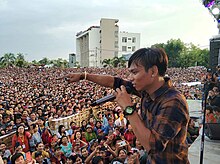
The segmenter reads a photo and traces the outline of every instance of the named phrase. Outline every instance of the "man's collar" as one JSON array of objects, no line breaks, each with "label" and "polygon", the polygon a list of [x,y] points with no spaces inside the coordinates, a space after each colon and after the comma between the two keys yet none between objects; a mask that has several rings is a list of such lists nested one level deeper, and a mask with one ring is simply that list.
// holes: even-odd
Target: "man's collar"
[{"label": "man's collar", "polygon": [[172,87],[173,83],[172,85],[172,82],[169,77],[164,77],[164,79],[165,83],[158,89],[156,91],[149,95],[145,90],[143,93],[144,94],[146,94],[148,98],[152,100],[153,101],[158,97],[165,93],[168,89],[168,88]]}]

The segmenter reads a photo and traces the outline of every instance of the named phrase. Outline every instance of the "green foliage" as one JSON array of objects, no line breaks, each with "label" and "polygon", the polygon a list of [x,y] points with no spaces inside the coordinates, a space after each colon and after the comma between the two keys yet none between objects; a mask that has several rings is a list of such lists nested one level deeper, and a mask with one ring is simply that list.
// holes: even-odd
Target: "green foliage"
[{"label": "green foliage", "polygon": [[3,55],[4,56],[0,58],[0,66],[2,67],[6,67],[13,66],[15,63],[16,58],[14,54],[12,53],[7,53]]},{"label": "green foliage", "polygon": [[[168,55],[169,61],[169,67],[182,67],[199,66],[203,66],[208,67],[209,65],[209,59],[210,53],[208,49],[201,49],[197,46],[191,43],[190,44],[186,44],[179,39],[171,39],[164,43],[157,43],[151,46],[152,47],[159,47],[164,49]],[[49,60],[49,59],[45,57],[42,59],[38,61],[34,60],[32,62],[28,63],[25,59],[24,55],[21,52],[16,55],[12,53],[5,53],[0,59],[0,68],[5,67],[14,66],[21,67],[25,67],[28,65],[48,65],[56,67],[66,68],[70,66],[68,66],[68,61],[61,58],[60,58],[53,60]],[[102,62],[103,67],[125,67],[126,65],[126,61],[124,57],[115,57],[111,59],[104,59]],[[75,64],[76,67],[80,67],[79,63],[77,61]]]},{"label": "green foliage", "polygon": [[38,61],[34,60],[31,62],[26,61],[24,55],[21,53],[19,53],[16,55],[12,53],[5,53],[0,59],[0,68],[8,67],[12,66],[21,67],[27,67],[29,65],[49,65],[51,66],[65,68],[69,67],[68,62],[67,60],[59,58],[55,60],[49,60],[49,59],[45,57],[42,59]]},{"label": "green foliage", "polygon": [[124,57],[123,56],[121,57],[115,57],[111,59],[105,59],[102,61],[103,67],[115,67],[113,68],[120,67],[126,67],[126,61]]},{"label": "green foliage", "polygon": [[151,46],[154,47],[158,47],[163,48],[166,52],[168,56],[169,60],[169,67],[184,67],[199,66],[203,66],[208,67],[209,55],[210,54],[208,49],[201,49],[193,44],[192,43],[188,44],[183,43],[180,39],[170,39],[172,40],[168,40],[166,44],[162,43],[158,43]]}]

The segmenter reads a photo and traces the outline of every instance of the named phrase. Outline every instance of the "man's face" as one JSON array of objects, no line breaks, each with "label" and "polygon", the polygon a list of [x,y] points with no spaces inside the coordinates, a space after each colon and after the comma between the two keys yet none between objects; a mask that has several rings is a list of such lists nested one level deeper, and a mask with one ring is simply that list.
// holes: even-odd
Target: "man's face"
[{"label": "man's face", "polygon": [[35,113],[31,113],[30,117],[31,117],[32,120],[35,120],[36,118],[36,114]]},{"label": "man's face", "polygon": [[15,160],[15,164],[25,164],[25,161],[23,156],[21,156]]},{"label": "man's face", "polygon": [[40,143],[37,148],[38,151],[43,151],[44,149],[44,144]]},{"label": "man's face", "polygon": [[82,153],[81,151],[82,156],[87,157],[88,155],[88,150],[87,152],[86,148],[82,149]]},{"label": "man's face", "polygon": [[0,151],[5,151],[6,147],[6,145],[5,144],[1,144],[0,147]]},{"label": "man's face", "polygon": [[151,68],[146,72],[144,67],[142,65],[138,64],[139,65],[135,64],[131,64],[130,68],[129,69],[130,74],[129,77],[129,81],[130,79],[133,85],[137,91],[142,91],[150,89],[151,84],[152,86],[153,81],[151,75],[152,77],[152,73]]}]

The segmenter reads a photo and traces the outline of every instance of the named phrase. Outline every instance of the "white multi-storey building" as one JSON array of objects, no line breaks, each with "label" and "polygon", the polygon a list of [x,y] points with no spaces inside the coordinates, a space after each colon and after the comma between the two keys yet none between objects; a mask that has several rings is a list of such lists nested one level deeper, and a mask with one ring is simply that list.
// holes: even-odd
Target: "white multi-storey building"
[{"label": "white multi-storey building", "polygon": [[120,32],[119,35],[119,50],[118,57],[130,55],[135,51],[140,48],[140,33],[132,33],[124,32]]},{"label": "white multi-storey building", "polygon": [[101,67],[102,65],[102,61],[105,59],[111,59],[115,57],[121,57],[121,56],[130,54],[140,47],[140,34],[136,33],[129,33],[121,32],[119,34],[118,20],[116,19],[108,19],[102,18],[100,21],[100,26],[91,26],[91,27],[84,31],[78,32],[76,35],[76,61],[78,61],[81,67]]}]

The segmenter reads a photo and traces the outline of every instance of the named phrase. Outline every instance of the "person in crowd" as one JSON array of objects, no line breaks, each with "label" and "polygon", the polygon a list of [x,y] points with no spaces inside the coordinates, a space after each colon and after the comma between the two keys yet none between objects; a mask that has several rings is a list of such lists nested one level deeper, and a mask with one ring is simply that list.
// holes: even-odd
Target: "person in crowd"
[{"label": "person in crowd", "polygon": [[14,149],[14,151],[13,155],[17,153],[22,153],[24,157],[25,159],[26,157],[25,152],[24,152],[21,144],[19,143],[21,142],[16,142]]},{"label": "person in crowd", "polygon": [[60,143],[59,144],[61,148],[61,150],[63,153],[65,157],[67,157],[71,156],[73,152],[72,151],[72,145],[69,140],[67,136],[62,136],[60,140]]},{"label": "person in crowd", "polygon": [[97,137],[94,131],[93,132],[93,128],[89,123],[86,127],[85,138],[87,142],[90,142],[92,140],[97,138]]},{"label": "person in crowd", "polygon": [[127,120],[124,116],[123,112],[121,111],[120,110],[119,117],[116,121],[115,119],[114,125],[115,123],[115,126],[120,127],[120,129],[126,129],[127,124]]},{"label": "person in crowd", "polygon": [[93,130],[95,126],[95,121],[93,117],[90,117],[89,120],[88,125],[91,125],[92,127]]},{"label": "person in crowd", "polygon": [[90,141],[89,144],[88,150],[89,154],[91,154],[99,144],[97,139],[94,139]]},{"label": "person in crowd", "polygon": [[215,106],[212,107],[213,109],[214,116],[216,120],[216,123],[220,123],[220,107]]},{"label": "person in crowd", "polygon": [[122,163],[127,163],[128,158],[127,153],[128,152],[124,149],[120,149],[118,152],[118,158],[122,160],[124,162]]},{"label": "person in crowd", "polygon": [[99,156],[96,156],[92,158],[92,164],[104,164],[104,161],[103,157]]},{"label": "person in crowd", "polygon": [[220,99],[219,88],[215,86],[214,86],[212,90],[213,91],[213,95],[211,99],[210,104],[211,106],[215,106],[220,107]]},{"label": "person in crowd", "polygon": [[35,150],[32,154],[32,159],[33,157],[35,160],[35,155],[37,152],[41,152],[42,157],[45,158],[50,158],[50,156],[49,151],[48,153],[45,149],[45,145],[41,142],[42,143],[38,143],[36,146],[36,152]]},{"label": "person in crowd", "polygon": [[4,158],[8,158],[12,155],[11,154],[10,150],[6,148],[6,144],[3,142],[1,142],[0,145],[0,152],[2,157]]},{"label": "person in crowd", "polygon": [[76,123],[72,121],[70,124],[70,129],[66,132],[68,132],[69,136],[73,135],[75,130],[79,127],[76,126]]},{"label": "person in crowd", "polygon": [[40,133],[41,137],[42,135],[46,129],[45,124],[45,119],[43,117],[39,117],[37,121],[38,126],[38,128],[39,126],[38,131]]},{"label": "person in crowd", "polygon": [[127,130],[125,131],[124,136],[125,140],[127,140],[130,145],[133,146],[134,144],[135,139],[136,137],[132,129],[132,127],[129,123],[127,126]]},{"label": "person in crowd", "polygon": [[73,139],[71,143],[72,143],[72,145],[74,152],[79,153],[81,148],[87,146],[87,143],[85,138],[83,138],[81,132],[82,134],[82,132],[78,130],[79,131],[75,131],[75,133]]},{"label": "person in crowd", "polygon": [[104,135],[108,135],[110,130],[111,131],[113,132],[114,130],[114,121],[112,117],[109,117],[108,120],[108,124],[105,128],[104,126]]},{"label": "person in crowd", "polygon": [[104,135],[103,130],[104,132],[104,127],[102,125],[101,121],[98,120],[98,122],[97,120],[94,128],[94,132],[96,133],[97,138],[100,138]]},{"label": "person in crowd", "polygon": [[64,164],[65,163],[67,159],[66,158],[61,150],[61,147],[60,146],[56,146],[55,148],[55,152],[53,157],[50,158],[51,162],[51,164]]},{"label": "person in crowd", "polygon": [[29,141],[30,147],[30,151],[33,152],[36,150],[36,146],[37,144],[42,142],[42,139],[40,133],[38,131],[39,128],[37,124],[33,123],[31,124],[30,125],[30,129],[31,127],[30,133],[31,131],[32,136]]},{"label": "person in crowd", "polygon": [[205,117],[206,123],[216,123],[216,120],[213,113],[213,107],[209,105],[207,105],[206,108],[206,116]]},{"label": "person in crowd", "polygon": [[36,151],[35,156],[36,163],[41,164],[50,164],[50,160],[46,158],[43,157],[42,152],[37,152]]},{"label": "person in crowd", "polygon": [[87,148],[87,146],[83,146],[85,147],[81,147],[80,152],[80,154],[82,158],[82,159],[83,164],[86,158],[87,158],[89,154]]},{"label": "person in crowd", "polygon": [[26,163],[24,157],[22,153],[18,153],[14,154],[11,158],[11,164],[25,164]]},{"label": "person in crowd", "polygon": [[27,118],[28,125],[30,126],[32,124],[37,124],[38,120],[36,116],[36,113],[35,112],[31,112],[30,117]]},{"label": "person in crowd", "polygon": [[[187,130],[189,119],[189,115],[188,106],[184,97],[179,91],[172,86],[171,80],[167,77],[165,75],[168,65],[168,57],[164,50],[159,48],[142,48],[133,53],[128,62],[128,69],[130,73],[128,77],[129,81],[116,77],[108,75],[84,73],[72,73],[64,76],[68,82],[75,82],[84,79],[94,82],[102,86],[114,88],[117,103],[122,107],[122,109],[132,126],[135,134],[148,153],[148,163],[170,163],[170,161],[175,161],[175,163],[189,163],[188,158],[188,146],[186,142]],[[142,106],[141,107],[141,119],[138,114],[134,103],[133,105],[130,95],[126,90],[126,86],[130,88],[133,94],[141,97]],[[178,150],[173,151],[172,147],[177,147]]]},{"label": "person in crowd", "polygon": [[49,149],[48,153],[49,152],[50,157],[54,156],[55,150],[55,148],[58,144],[57,145],[58,139],[52,138],[51,141]]},{"label": "person in crowd", "polygon": [[13,135],[12,140],[12,148],[16,147],[15,146],[16,142],[19,142],[22,147],[24,152],[26,153],[26,152],[30,151],[29,141],[31,138],[31,134],[27,131],[25,131],[25,126],[21,124],[17,126],[17,129],[15,134]]},{"label": "person in crowd", "polygon": [[197,127],[195,127],[195,122],[191,117],[188,125],[188,140],[189,144],[192,144],[194,140],[198,137],[199,133],[199,128]]},{"label": "person in crowd", "polygon": [[86,128],[87,124],[86,120],[83,120],[81,123],[81,129],[80,129],[82,132],[86,132]]},{"label": "person in crowd", "polygon": [[61,136],[69,136],[69,134],[66,130],[64,125],[59,125],[58,130],[57,136],[59,139],[63,137]]},{"label": "person in crowd", "polygon": [[[82,157],[78,154],[74,154],[76,155],[73,155],[67,159],[67,163],[69,161],[70,164],[70,160],[73,164],[82,164]],[[69,160],[68,161],[68,159],[69,159]]]}]

